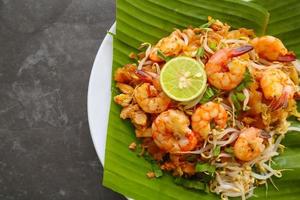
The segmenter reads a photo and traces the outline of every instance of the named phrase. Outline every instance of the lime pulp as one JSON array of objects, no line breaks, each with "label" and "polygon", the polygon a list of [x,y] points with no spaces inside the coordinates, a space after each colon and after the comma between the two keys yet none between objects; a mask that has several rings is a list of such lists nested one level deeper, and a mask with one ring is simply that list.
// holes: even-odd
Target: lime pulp
[{"label": "lime pulp", "polygon": [[188,57],[177,57],[167,62],[162,69],[160,75],[160,81],[163,91],[172,99],[177,101],[184,102],[192,100],[196,98],[204,92],[206,86],[207,78],[206,73],[204,69],[204,64],[193,59]]}]

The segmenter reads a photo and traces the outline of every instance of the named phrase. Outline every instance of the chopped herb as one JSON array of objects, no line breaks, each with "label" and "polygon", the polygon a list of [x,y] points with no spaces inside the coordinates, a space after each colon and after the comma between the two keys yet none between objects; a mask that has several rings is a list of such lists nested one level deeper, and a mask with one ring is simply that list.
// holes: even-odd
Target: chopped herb
[{"label": "chopped herb", "polygon": [[203,173],[198,173],[197,176],[197,180],[198,178],[201,182],[208,183],[214,178],[214,176],[209,174]]},{"label": "chopped herb", "polygon": [[162,51],[158,50],[157,53],[158,57],[159,57],[167,62],[168,61],[172,59],[172,57],[169,57],[165,55],[164,54]]},{"label": "chopped herb", "polygon": [[206,191],[206,186],[207,188],[206,184],[198,180],[191,180],[180,177],[178,177],[174,179],[175,184],[180,185],[187,188],[199,190]]},{"label": "chopped herb", "polygon": [[203,47],[200,47],[197,49],[196,56],[202,58],[203,57],[205,52]]},{"label": "chopped herb", "polygon": [[216,169],[216,167],[212,165],[211,165],[208,163],[197,163],[196,166],[196,170],[194,171],[199,172],[207,172],[212,175],[213,175]]},{"label": "chopped herb", "polygon": [[188,155],[186,158],[186,160],[190,162],[194,162],[197,158],[197,155]]},{"label": "chopped herb", "polygon": [[210,42],[209,44],[210,50],[211,48],[214,52],[215,51],[217,47],[217,43],[215,42]]},{"label": "chopped herb", "polygon": [[204,24],[199,27],[201,28],[209,28],[214,22],[215,24],[215,20],[213,19]]},{"label": "chopped herb", "polygon": [[152,169],[154,173],[156,178],[163,176],[163,172],[158,165],[159,164],[153,163],[152,164]]},{"label": "chopped herb", "polygon": [[233,152],[233,148],[231,147],[227,147],[223,150],[227,153],[232,154]]},{"label": "chopped herb", "polygon": [[137,142],[136,150],[135,151],[137,155],[138,156],[142,156],[143,150],[142,145],[141,144]]},{"label": "chopped herb", "polygon": [[130,52],[129,54],[129,58],[134,59],[138,58],[137,57],[137,56],[134,52]]},{"label": "chopped herb", "polygon": [[151,155],[150,156],[147,150],[143,155],[143,158],[147,161],[151,163],[153,163],[154,162],[155,164],[155,160],[153,159]]},{"label": "chopped herb", "polygon": [[213,151],[213,156],[218,156],[219,155],[221,151],[221,147],[220,146],[216,146]]},{"label": "chopped herb", "polygon": [[244,89],[248,87],[249,87],[249,86],[253,81],[253,79],[248,69],[247,69],[245,73],[244,72],[244,77],[242,82],[234,89],[235,91],[240,92]]},{"label": "chopped herb", "polygon": [[154,173],[156,178],[163,176],[163,171],[162,171],[157,163],[148,152],[145,152],[143,156],[145,160],[149,162],[151,164],[151,168]]},{"label": "chopped herb", "polygon": [[150,172],[146,172],[148,173],[146,174],[149,179],[151,179],[155,177],[155,173],[151,171],[148,171]]},{"label": "chopped herb", "polygon": [[239,101],[244,101],[246,97],[245,96],[243,93],[238,92],[237,94],[236,92],[236,96]]},{"label": "chopped herb", "polygon": [[208,185],[205,185],[204,193],[205,192],[206,193],[210,193],[210,190]]},{"label": "chopped herb", "polygon": [[242,107],[243,102],[245,99],[246,98],[244,94],[242,93],[243,89],[244,89],[250,86],[250,85],[253,81],[253,79],[248,69],[247,69],[244,75],[243,81],[233,90],[231,95],[231,99],[235,107],[237,112],[240,112],[242,110],[243,106]]},{"label": "chopped herb", "polygon": [[242,107],[241,106],[239,101],[236,95],[236,94],[233,93],[231,96],[231,99],[237,111],[240,111]]},{"label": "chopped herb", "polygon": [[211,129],[215,129],[216,128],[216,124],[213,122],[215,121],[211,121],[210,124]]},{"label": "chopped herb", "polygon": [[129,55],[129,58],[132,59],[135,64],[138,64],[138,56],[133,52],[132,51]]},{"label": "chopped herb", "polygon": [[200,104],[202,104],[206,103],[210,101],[217,96],[220,92],[218,89],[211,87],[207,87],[207,88],[203,96],[200,101]]}]

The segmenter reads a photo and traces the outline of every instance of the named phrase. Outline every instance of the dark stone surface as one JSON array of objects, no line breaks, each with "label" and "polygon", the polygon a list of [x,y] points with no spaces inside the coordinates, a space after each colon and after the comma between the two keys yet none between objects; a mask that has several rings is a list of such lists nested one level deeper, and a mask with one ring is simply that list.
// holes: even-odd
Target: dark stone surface
[{"label": "dark stone surface", "polygon": [[125,199],[102,186],[102,167],[96,155],[89,131],[87,118],[86,103],[87,90],[89,77],[94,58],[104,36],[114,20],[115,14],[115,6],[113,0],[0,0],[0,200],[63,200]]}]

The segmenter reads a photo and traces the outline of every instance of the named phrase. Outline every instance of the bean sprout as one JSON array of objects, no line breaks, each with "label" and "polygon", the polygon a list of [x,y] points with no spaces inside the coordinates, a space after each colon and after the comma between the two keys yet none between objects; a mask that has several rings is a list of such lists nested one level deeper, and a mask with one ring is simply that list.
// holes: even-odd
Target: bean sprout
[{"label": "bean sprout", "polygon": [[143,43],[141,46],[141,47],[148,46],[145,52],[145,57],[140,61],[139,62],[138,68],[136,69],[141,70],[144,64],[148,58],[151,52],[151,44],[149,43]]}]

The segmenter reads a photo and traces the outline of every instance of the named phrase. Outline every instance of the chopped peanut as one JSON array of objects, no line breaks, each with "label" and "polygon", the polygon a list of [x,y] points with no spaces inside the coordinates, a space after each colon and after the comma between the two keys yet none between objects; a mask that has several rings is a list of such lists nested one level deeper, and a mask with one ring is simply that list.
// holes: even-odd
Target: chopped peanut
[{"label": "chopped peanut", "polygon": [[151,171],[146,174],[149,179],[150,177],[150,179],[155,177],[155,173]]},{"label": "chopped peanut", "polygon": [[133,142],[129,145],[129,149],[133,151],[135,150],[137,145],[135,144],[137,143]]}]

